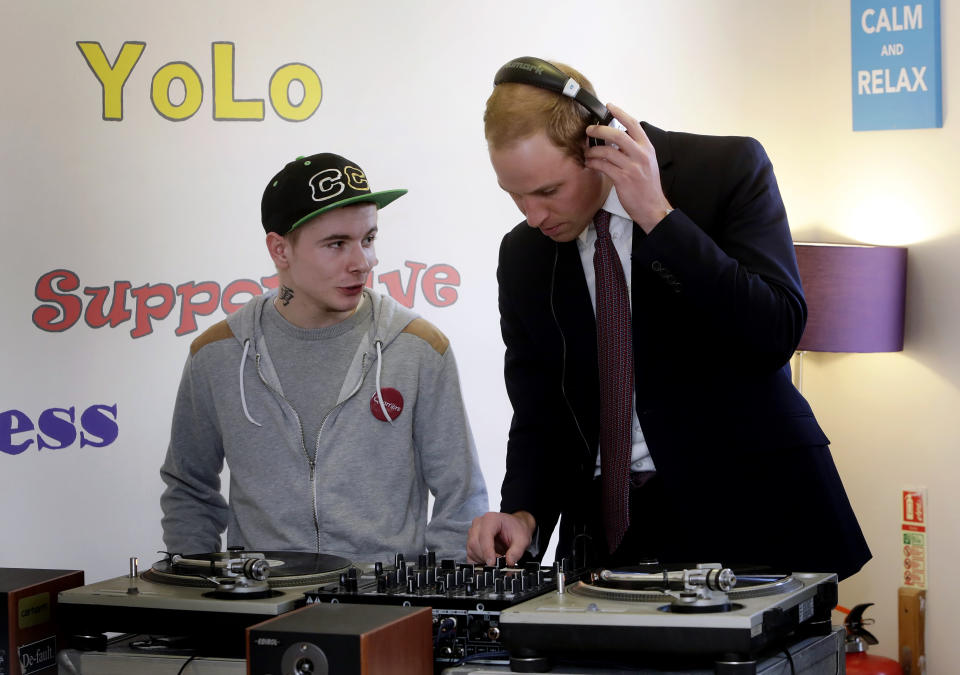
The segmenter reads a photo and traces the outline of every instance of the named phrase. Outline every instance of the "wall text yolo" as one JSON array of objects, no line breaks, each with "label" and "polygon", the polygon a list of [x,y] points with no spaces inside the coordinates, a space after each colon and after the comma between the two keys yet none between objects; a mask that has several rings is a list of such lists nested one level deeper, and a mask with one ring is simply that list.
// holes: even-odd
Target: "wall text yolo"
[{"label": "wall text yolo", "polygon": [[[125,41],[112,64],[100,43],[93,41],[77,41],[77,45],[88,65],[102,88],[102,116],[104,120],[119,121],[123,120],[124,88],[147,46],[145,42]],[[157,113],[170,121],[182,121],[190,118],[200,109],[204,96],[204,82],[197,69],[184,60],[163,64],[154,74],[151,81],[150,98]],[[277,68],[270,78],[268,85],[269,99],[276,114],[284,120],[296,122],[307,120],[316,111],[322,101],[322,85],[318,74],[308,65],[301,63],[287,63]],[[211,46],[211,67],[213,119],[219,121],[260,121],[264,119],[265,102],[262,98],[236,99],[235,46],[232,42],[214,42]]]}]

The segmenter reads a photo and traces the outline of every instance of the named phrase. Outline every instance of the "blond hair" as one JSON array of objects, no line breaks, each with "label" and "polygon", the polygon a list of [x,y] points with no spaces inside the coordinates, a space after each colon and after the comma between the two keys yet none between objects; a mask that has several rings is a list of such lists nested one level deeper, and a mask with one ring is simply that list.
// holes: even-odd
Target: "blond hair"
[{"label": "blond hair", "polygon": [[[592,114],[579,103],[568,97],[531,85],[507,82],[496,86],[487,101],[484,116],[485,137],[491,149],[503,148],[544,130],[551,142],[570,156],[582,163],[586,128],[594,121]],[[575,80],[584,89],[595,95],[592,85],[580,72],[565,64],[551,61],[550,63]]]}]

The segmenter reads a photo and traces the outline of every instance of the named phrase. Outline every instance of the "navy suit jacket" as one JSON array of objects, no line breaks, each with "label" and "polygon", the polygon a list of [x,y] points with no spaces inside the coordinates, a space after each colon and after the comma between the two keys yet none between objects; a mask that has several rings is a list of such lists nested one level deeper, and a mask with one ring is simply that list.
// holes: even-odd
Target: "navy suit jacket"
[{"label": "navy suit jacket", "polygon": [[[740,137],[715,137],[665,131],[643,124],[656,150],[664,193],[675,209],[648,236],[634,223],[632,261],[632,313],[637,415],[667,497],[660,512],[649,515],[669,523],[676,536],[664,545],[661,558],[698,561],[714,555],[751,563],[791,566],[797,571],[837,571],[846,577],[871,557],[826,447],[828,442],[805,399],[791,383],[788,361],[799,342],[806,319],[806,309],[784,205],[767,155],[756,140]],[[588,510],[601,507],[583,498],[593,477],[599,438],[599,392],[595,320],[576,242],[556,243],[523,221],[502,239],[498,271],[501,328],[506,347],[505,379],[514,412],[509,438],[501,511],[529,510],[537,520],[541,552],[561,516],[560,554],[567,554]],[[830,554],[800,553],[818,539]]]}]

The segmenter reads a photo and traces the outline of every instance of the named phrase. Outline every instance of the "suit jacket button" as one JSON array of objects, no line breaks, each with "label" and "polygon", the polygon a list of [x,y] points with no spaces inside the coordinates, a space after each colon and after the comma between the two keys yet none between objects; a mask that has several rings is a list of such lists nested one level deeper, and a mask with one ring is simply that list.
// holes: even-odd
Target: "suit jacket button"
[{"label": "suit jacket button", "polygon": [[652,270],[656,272],[660,272],[662,268],[661,262],[657,261],[653,261],[651,265]]}]

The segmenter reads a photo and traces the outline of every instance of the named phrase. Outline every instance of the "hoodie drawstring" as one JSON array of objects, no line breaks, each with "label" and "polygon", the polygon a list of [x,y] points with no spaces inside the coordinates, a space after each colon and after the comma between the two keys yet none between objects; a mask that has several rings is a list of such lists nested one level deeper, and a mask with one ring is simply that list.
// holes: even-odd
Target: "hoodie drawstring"
[{"label": "hoodie drawstring", "polygon": [[241,358],[239,371],[240,383],[240,395],[243,412],[248,421],[257,426],[262,428],[262,424],[253,419],[248,410],[245,397],[244,380],[244,368],[245,362],[249,349],[250,340],[248,337],[244,342],[244,348]]},{"label": "hoodie drawstring", "polygon": [[384,399],[380,384],[380,380],[382,357],[382,352],[381,348],[382,344],[381,340],[376,340],[375,344],[377,352],[376,374],[375,383],[378,401],[382,412],[386,419],[392,426],[393,420],[390,416],[384,403]]}]

